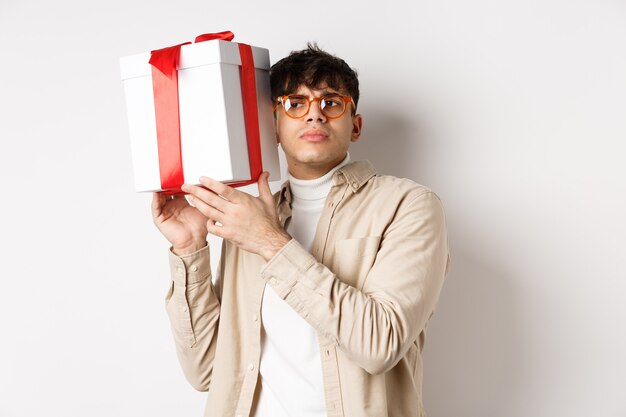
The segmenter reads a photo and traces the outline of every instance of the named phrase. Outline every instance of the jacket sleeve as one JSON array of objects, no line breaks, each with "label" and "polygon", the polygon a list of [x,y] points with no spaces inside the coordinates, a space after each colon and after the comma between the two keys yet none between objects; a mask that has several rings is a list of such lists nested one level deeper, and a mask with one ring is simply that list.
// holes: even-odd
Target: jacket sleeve
[{"label": "jacket sleeve", "polygon": [[171,286],[166,298],[166,309],[169,317],[177,351],[177,355],[185,377],[194,388],[200,391],[207,391],[211,378],[215,353],[220,304],[217,291],[212,282],[209,248],[208,246],[192,254],[181,257],[174,255],[170,249],[169,255],[171,278]]},{"label": "jacket sleeve", "polygon": [[361,290],[346,284],[326,266],[318,261],[293,239],[286,245],[264,267],[262,275],[280,296],[319,332],[330,340],[352,360],[371,374],[383,373],[393,368],[404,355],[425,327],[436,305],[448,267],[448,248],[445,218],[440,200],[433,192],[428,191],[400,203],[394,218],[385,230],[373,266],[368,272]]}]

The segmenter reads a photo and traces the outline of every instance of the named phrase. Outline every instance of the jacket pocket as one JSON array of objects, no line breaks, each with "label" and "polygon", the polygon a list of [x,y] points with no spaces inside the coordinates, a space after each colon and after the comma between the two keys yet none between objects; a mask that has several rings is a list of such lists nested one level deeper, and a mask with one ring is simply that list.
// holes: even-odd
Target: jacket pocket
[{"label": "jacket pocket", "polygon": [[377,255],[381,238],[380,236],[368,236],[370,237],[343,239],[337,241],[335,245],[334,262],[335,267],[333,271],[341,281],[359,289],[361,289],[367,275],[374,263]]}]

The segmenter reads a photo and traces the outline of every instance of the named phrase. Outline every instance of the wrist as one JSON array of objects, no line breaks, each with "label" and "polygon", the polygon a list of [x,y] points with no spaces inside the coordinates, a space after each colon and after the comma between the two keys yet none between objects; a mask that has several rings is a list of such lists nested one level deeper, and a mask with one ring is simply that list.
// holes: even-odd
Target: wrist
[{"label": "wrist", "polygon": [[270,242],[264,254],[261,254],[267,262],[274,257],[292,238],[289,234],[285,232],[281,232],[274,237]]},{"label": "wrist", "polygon": [[172,252],[177,256],[183,256],[191,254],[207,246],[206,240],[201,242],[194,242],[190,244],[181,246],[172,245]]}]

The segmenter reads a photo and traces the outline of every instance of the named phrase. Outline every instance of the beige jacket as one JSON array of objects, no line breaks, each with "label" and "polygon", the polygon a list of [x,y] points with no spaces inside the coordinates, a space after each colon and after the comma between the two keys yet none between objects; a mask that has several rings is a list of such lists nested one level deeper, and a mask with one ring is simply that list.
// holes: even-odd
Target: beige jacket
[{"label": "beige jacket", "polygon": [[[225,241],[222,249],[219,281],[212,285],[208,247],[182,258],[170,253],[172,283],[166,302],[181,365],[187,379],[197,390],[209,392],[205,417],[251,416],[261,353],[261,304],[266,283],[312,326],[317,329],[328,417],[384,417],[423,416],[422,393],[422,352],[426,327],[436,305],[448,266],[448,247],[444,214],[440,200],[432,191],[409,180],[377,175],[368,161],[352,163],[338,170],[319,221],[311,254],[293,239],[268,262]],[[290,192],[287,182],[276,196],[279,217],[283,226],[290,216]]]}]

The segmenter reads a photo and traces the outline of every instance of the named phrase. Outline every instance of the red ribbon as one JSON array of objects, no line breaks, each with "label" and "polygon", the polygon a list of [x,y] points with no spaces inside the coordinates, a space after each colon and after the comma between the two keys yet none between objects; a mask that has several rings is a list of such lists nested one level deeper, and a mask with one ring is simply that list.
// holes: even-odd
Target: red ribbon
[{"label": "red ribbon", "polygon": [[250,45],[238,43],[241,58],[240,77],[247,142],[251,180],[241,181],[229,184],[233,187],[239,187],[251,184],[257,182],[259,177],[263,171],[261,152],[257,102],[256,89],[255,70],[252,51]]},{"label": "red ribbon", "polygon": [[[161,185],[166,194],[181,194],[180,186],[184,183],[181,148],[177,69],[181,47],[191,43],[187,42],[151,52],[151,57],[149,62],[152,66],[153,91],[154,95],[159,164]],[[251,46],[244,44],[238,44],[241,58],[240,76],[251,179],[228,184],[233,187],[238,187],[255,183],[263,170],[261,154],[256,91],[255,70]],[[234,38],[234,34],[229,31],[200,35],[195,39],[195,43],[218,39],[230,41]]]}]

